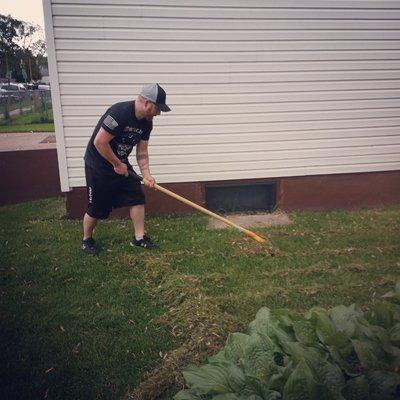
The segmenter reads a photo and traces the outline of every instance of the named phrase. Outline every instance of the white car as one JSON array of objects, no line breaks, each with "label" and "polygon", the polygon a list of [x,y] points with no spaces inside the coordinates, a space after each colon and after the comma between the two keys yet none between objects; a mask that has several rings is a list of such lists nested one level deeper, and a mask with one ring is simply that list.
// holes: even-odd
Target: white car
[{"label": "white car", "polygon": [[19,83],[11,83],[9,84],[4,84],[0,86],[0,89],[7,91],[26,91],[26,89],[24,85]]}]

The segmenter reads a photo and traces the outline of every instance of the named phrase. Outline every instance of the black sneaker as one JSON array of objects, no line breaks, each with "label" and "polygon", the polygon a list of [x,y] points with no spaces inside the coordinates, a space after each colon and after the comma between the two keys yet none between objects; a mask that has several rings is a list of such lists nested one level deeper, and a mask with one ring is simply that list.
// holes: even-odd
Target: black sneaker
[{"label": "black sneaker", "polygon": [[90,239],[83,240],[82,243],[82,248],[84,252],[90,255],[94,255],[98,254],[100,250],[98,245],[96,243],[93,238],[88,238]]},{"label": "black sneaker", "polygon": [[158,248],[158,246],[151,241],[150,237],[144,235],[142,239],[138,240],[136,240],[136,238],[133,239],[131,243],[130,243],[132,247],[135,246],[142,247],[148,250],[153,250]]}]

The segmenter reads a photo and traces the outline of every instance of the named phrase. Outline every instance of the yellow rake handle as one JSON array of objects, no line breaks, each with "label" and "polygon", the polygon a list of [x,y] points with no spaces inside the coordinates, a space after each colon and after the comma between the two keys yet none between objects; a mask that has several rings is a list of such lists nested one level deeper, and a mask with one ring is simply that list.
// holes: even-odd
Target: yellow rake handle
[{"label": "yellow rake handle", "polygon": [[239,230],[244,233],[248,236],[260,243],[266,243],[267,241],[266,239],[249,230],[244,228],[221,216],[193,202],[155,183],[154,188],[160,191],[167,195],[172,197],[200,211],[201,212],[221,221]]},{"label": "yellow rake handle", "polygon": [[[158,190],[163,193],[169,196],[174,198],[179,201],[192,207],[203,213],[223,222],[237,229],[245,234],[254,240],[260,243],[268,243],[269,247],[268,251],[271,255],[275,255],[275,245],[269,240],[249,230],[244,228],[221,216],[175,193],[157,184],[154,184],[154,189]],[[129,175],[134,177],[138,179],[143,182],[145,179],[134,172],[129,170]]]}]

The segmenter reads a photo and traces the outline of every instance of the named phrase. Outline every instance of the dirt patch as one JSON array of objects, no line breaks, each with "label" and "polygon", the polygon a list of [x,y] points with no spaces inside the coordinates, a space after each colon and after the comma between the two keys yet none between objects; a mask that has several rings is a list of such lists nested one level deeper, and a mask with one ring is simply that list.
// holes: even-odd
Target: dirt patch
[{"label": "dirt patch", "polygon": [[[292,222],[286,214],[281,212],[276,213],[262,214],[253,214],[249,215],[243,214],[231,214],[224,217],[236,224],[241,226],[245,228],[258,227],[266,227],[288,225],[292,223]],[[207,228],[210,229],[224,229],[230,227],[230,226],[220,221],[210,217]]]}]

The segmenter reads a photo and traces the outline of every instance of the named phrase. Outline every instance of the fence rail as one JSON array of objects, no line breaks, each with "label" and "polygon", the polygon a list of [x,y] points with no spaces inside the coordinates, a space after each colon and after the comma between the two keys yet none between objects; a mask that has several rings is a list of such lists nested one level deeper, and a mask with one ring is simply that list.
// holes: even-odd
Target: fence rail
[{"label": "fence rail", "polygon": [[25,91],[9,91],[0,93],[0,123],[5,123],[11,119],[12,117],[32,112],[38,112],[46,114],[49,109],[51,109],[51,90],[27,90]]}]

